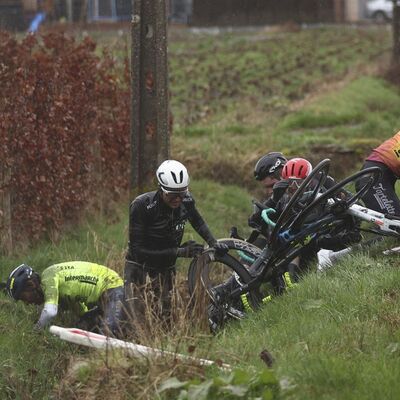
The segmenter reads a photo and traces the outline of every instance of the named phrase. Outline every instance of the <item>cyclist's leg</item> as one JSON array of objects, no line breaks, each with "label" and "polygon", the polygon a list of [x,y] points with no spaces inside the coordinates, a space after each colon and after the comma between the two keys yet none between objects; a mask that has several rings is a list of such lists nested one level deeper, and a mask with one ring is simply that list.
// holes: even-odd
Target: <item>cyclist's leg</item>
[{"label": "cyclist's leg", "polygon": [[[380,180],[369,189],[362,199],[367,207],[371,209],[385,214],[400,215],[400,201],[395,191],[395,183],[397,179],[393,172],[388,167],[382,163],[367,160],[363,165],[362,170],[371,167],[379,167],[382,172],[382,176]],[[363,179],[361,179],[357,182],[356,187],[358,187],[363,184]]]},{"label": "cyclist's leg", "polygon": [[129,260],[126,260],[124,272],[124,289],[125,303],[124,301],[126,322],[131,324],[133,332],[137,330],[137,326],[141,325],[143,321],[145,312],[145,306],[143,296],[144,285],[146,280],[146,273],[143,265]]},{"label": "cyclist's leg", "polygon": [[105,291],[101,297],[101,307],[103,311],[103,316],[101,324],[101,331],[103,334],[110,335],[110,334],[117,337],[122,337],[121,323],[123,319],[124,288],[121,285],[120,287],[112,288]]},{"label": "cyclist's leg", "polygon": [[147,270],[148,275],[150,279],[150,289],[153,295],[152,307],[153,307],[156,314],[159,318],[168,324],[170,323],[172,308],[172,302],[173,288],[175,280],[176,271],[174,266],[161,270],[155,270],[151,269]]},{"label": "cyclist's leg", "polygon": [[92,308],[83,314],[75,324],[75,326],[79,329],[80,329],[97,333],[99,333],[99,322],[102,315],[102,311],[101,307],[97,305]]}]

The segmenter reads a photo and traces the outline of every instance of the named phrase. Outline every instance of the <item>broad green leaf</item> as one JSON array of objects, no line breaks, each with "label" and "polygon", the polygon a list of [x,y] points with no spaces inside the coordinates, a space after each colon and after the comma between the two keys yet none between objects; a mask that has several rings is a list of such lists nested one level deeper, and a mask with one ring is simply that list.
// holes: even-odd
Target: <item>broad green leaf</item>
[{"label": "broad green leaf", "polygon": [[206,400],[208,397],[210,390],[210,389],[213,385],[213,381],[211,380],[207,380],[200,384],[195,386],[190,386],[188,390],[188,399],[191,400]]},{"label": "broad green leaf", "polygon": [[160,393],[166,390],[173,389],[177,389],[185,387],[187,384],[187,382],[186,381],[182,382],[177,379],[176,377],[173,377],[163,382],[158,389],[158,393],[159,391]]}]

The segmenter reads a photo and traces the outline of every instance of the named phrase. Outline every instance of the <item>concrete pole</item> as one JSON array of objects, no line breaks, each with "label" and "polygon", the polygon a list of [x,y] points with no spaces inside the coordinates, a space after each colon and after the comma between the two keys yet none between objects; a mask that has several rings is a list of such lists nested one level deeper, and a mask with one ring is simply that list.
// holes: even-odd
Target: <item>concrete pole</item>
[{"label": "concrete pole", "polygon": [[132,0],[132,24],[131,35],[132,39],[131,58],[131,77],[132,99],[131,122],[131,191],[135,193],[140,192],[153,186],[156,169],[162,161],[169,158],[169,127],[167,49],[167,33],[166,0]]}]

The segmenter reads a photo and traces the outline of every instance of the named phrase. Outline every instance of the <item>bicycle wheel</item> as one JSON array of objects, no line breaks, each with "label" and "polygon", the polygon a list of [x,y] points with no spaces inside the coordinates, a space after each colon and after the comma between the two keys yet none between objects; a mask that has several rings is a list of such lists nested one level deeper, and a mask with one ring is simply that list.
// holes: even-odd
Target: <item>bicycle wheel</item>
[{"label": "bicycle wheel", "polygon": [[[381,178],[381,170],[377,167],[372,167],[360,171],[346,178],[329,189],[318,197],[301,212],[292,222],[291,227],[294,231],[299,230],[304,223],[313,219],[315,220],[331,213],[339,217],[344,216],[348,208],[359,200],[369,189],[373,185]],[[354,192],[352,191],[356,183],[362,182]]]},{"label": "bicycle wheel", "polygon": [[278,219],[270,238],[270,244],[272,248],[276,248],[279,233],[292,223],[294,217],[302,213],[303,210],[306,209],[309,204],[313,202],[322,188],[328,175],[330,163],[330,159],[325,159],[320,162],[313,170],[307,178],[306,177],[300,186],[293,195]]},{"label": "bicycle wheel", "polygon": [[[250,266],[253,261],[261,254],[261,249],[254,245],[243,240],[232,238],[218,239],[218,241],[227,245],[229,249],[228,255],[236,260],[241,264],[246,267]],[[194,294],[195,286],[199,279],[199,269],[203,260],[199,260],[198,258],[194,258],[191,262],[188,272],[188,286],[190,295]],[[218,262],[216,259],[213,270],[210,269],[210,274],[215,275],[215,279],[211,276],[207,279],[211,282],[215,281],[219,281],[220,284],[225,275],[228,279],[231,272],[226,272],[223,266],[223,262]]]},{"label": "bicycle wheel", "polygon": [[[238,319],[242,318],[249,309],[255,308],[260,301],[257,290],[252,290],[251,293],[239,294],[235,297],[231,296],[231,292],[235,289],[251,281],[252,276],[249,270],[240,261],[243,251],[255,258],[260,254],[261,250],[255,246],[243,241],[236,239],[223,239],[224,242],[232,247],[228,253],[221,256],[215,253],[213,249],[206,250],[202,255],[192,262],[189,279],[191,288],[191,299],[195,312],[203,315],[207,312],[210,328],[214,331],[213,325],[222,326],[226,320],[231,318]],[[209,316],[211,308],[213,315]]]}]

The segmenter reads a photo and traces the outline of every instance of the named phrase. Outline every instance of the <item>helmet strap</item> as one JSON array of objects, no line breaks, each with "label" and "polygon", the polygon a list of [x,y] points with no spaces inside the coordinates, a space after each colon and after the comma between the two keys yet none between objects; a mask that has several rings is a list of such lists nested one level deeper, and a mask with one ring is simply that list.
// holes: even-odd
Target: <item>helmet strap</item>
[{"label": "helmet strap", "polygon": [[276,169],[276,170],[270,175],[274,178],[278,180],[279,180],[283,177],[281,177],[281,173],[283,166],[282,164],[282,166]]}]

